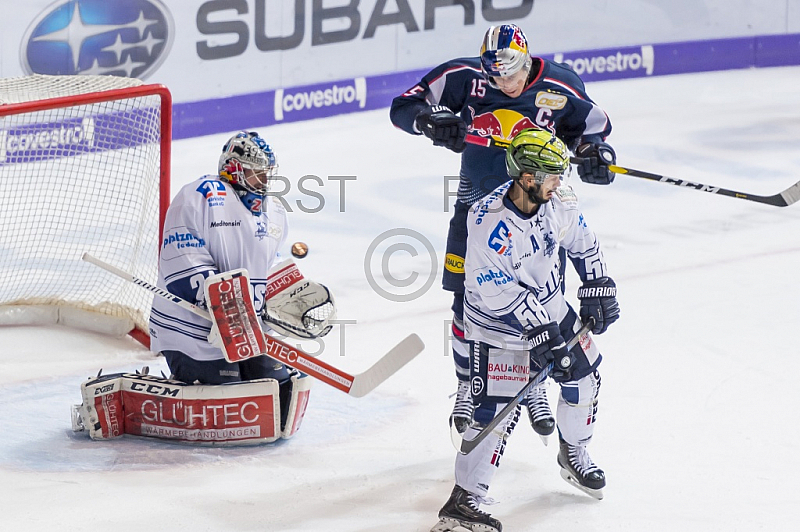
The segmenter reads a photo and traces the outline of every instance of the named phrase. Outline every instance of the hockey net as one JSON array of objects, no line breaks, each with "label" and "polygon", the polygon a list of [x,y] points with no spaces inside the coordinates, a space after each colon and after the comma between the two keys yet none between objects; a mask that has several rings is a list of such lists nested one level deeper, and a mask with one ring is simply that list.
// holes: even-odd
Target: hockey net
[{"label": "hockey net", "polygon": [[42,324],[55,322],[114,334],[127,333],[146,344],[152,293],[126,281],[112,277],[80,259],[86,251],[155,285],[157,278],[157,262],[164,215],[169,201],[171,122],[171,96],[162,85],[145,85],[140,80],[108,76],[34,76],[0,79],[0,324]]}]

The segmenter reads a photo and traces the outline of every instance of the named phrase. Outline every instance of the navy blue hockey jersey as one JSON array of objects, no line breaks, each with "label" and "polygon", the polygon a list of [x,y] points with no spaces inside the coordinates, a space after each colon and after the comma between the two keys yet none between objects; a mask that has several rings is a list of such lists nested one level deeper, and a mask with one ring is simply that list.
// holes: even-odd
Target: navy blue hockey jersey
[{"label": "navy blue hockey jersey", "polygon": [[[589,98],[581,78],[567,65],[534,57],[528,85],[519,97],[512,98],[488,85],[481,71],[479,57],[451,60],[433,69],[415,86],[393,100],[389,115],[394,125],[410,134],[420,134],[413,125],[417,114],[428,105],[443,105],[459,115],[468,125],[468,134],[508,142],[522,129],[536,126],[551,130],[573,150],[580,141],[601,141],[611,133],[611,125],[606,113]],[[462,154],[458,200],[470,205],[510,179],[506,171],[504,150],[468,144]]]}]

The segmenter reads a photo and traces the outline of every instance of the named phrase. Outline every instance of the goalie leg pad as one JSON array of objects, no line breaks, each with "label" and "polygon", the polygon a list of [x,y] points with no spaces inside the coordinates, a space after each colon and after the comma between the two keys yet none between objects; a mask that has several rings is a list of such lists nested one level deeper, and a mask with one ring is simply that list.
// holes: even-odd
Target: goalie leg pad
[{"label": "goalie leg pad", "polygon": [[78,409],[82,423],[92,439],[109,439],[125,434],[166,439],[173,441],[205,445],[235,445],[269,443],[281,437],[280,422],[279,383],[273,379],[268,379],[219,385],[190,385],[180,382],[151,376],[132,374],[116,374],[87,380],[81,387],[83,403]]},{"label": "goalie leg pad", "polygon": [[291,386],[291,394],[285,418],[284,428],[280,438],[287,439],[292,437],[299,429],[303,419],[310,395],[310,391],[313,379],[305,375],[300,376],[296,375],[292,375],[290,383],[285,384]]},{"label": "goalie leg pad", "polygon": [[81,385],[81,392],[83,404],[73,407],[73,430],[87,430],[91,439],[111,439],[121,436],[124,432],[124,413],[122,401],[121,385],[123,374],[111,374],[88,380]]}]

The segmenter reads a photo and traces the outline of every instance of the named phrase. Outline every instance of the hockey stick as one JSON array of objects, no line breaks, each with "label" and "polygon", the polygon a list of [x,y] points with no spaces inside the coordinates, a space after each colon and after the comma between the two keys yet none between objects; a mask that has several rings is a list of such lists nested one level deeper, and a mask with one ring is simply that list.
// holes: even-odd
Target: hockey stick
[{"label": "hockey stick", "polygon": [[[636,177],[710,193],[781,207],[789,206],[800,200],[800,181],[781,192],[770,196],[761,196],[693,182],[613,165],[609,165],[609,170],[615,173]],[[572,162],[580,162],[579,158],[572,158]]]},{"label": "hockey stick", "polygon": [[[516,396],[486,425],[482,428],[474,438],[470,439],[461,438],[460,446],[454,439],[454,445],[456,445],[456,450],[461,454],[467,454],[473,450],[516,408],[531,388],[542,382],[546,379],[553,367],[553,362],[549,362],[544,368],[534,375]],[[594,325],[594,320],[590,319],[587,323],[582,326],[573,338],[568,341],[566,346],[569,351]]]},{"label": "hockey stick", "polygon": [[[266,345],[266,356],[309,375],[354,397],[363,397],[374,389],[419,354],[425,347],[418,335],[412,333],[395,346],[372,366],[362,373],[353,376],[314,357],[268,334],[263,334]],[[187,301],[84,252],[82,259],[137,285],[197,315],[210,320],[209,312]]]},{"label": "hockey stick", "polygon": [[510,145],[510,141],[506,141],[498,140],[493,137],[484,137],[477,135],[467,134],[465,139],[467,143],[485,147],[491,147],[505,149]]},{"label": "hockey stick", "polygon": [[[781,207],[789,206],[800,200],[800,181],[781,192],[770,196],[760,196],[709,185],[679,179],[614,165],[609,165],[609,170],[617,174],[621,174],[705,192]],[[497,140],[493,138],[487,138],[467,134],[466,142],[476,145],[506,149],[510,142]],[[571,157],[571,163],[578,164],[582,162],[582,158]]]}]

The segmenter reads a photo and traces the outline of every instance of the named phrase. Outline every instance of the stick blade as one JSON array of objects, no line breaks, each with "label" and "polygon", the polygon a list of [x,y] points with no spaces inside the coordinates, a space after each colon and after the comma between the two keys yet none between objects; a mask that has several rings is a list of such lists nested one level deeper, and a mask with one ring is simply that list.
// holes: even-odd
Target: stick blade
[{"label": "stick blade", "polygon": [[417,334],[411,334],[395,346],[371,367],[361,374],[354,376],[353,383],[348,394],[355,397],[363,397],[390,377],[424,350],[424,343]]},{"label": "stick blade", "polygon": [[800,181],[790,187],[780,194],[780,196],[784,201],[777,206],[788,206],[793,204],[800,200]]}]

